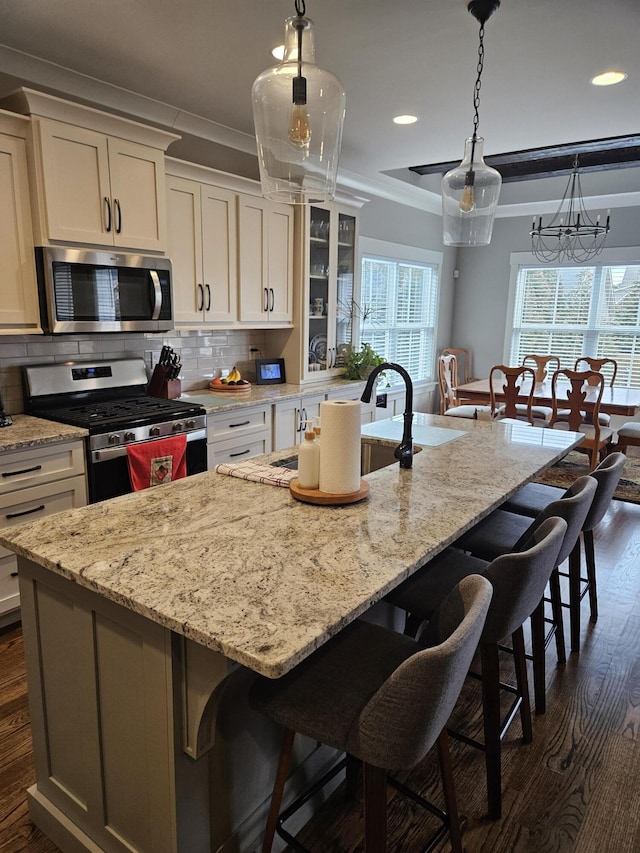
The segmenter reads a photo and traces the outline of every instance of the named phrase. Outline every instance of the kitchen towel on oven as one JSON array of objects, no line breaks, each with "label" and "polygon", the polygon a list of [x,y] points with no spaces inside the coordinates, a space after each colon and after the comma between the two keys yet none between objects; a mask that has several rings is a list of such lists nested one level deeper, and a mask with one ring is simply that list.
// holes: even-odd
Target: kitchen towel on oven
[{"label": "kitchen towel on oven", "polygon": [[250,460],[248,460],[235,464],[229,463],[220,463],[215,468],[216,473],[237,477],[243,479],[277,486],[288,487],[291,480],[299,475],[297,471],[281,467],[261,464]]},{"label": "kitchen towel on oven", "polygon": [[131,484],[134,491],[142,490],[147,488],[176,480],[186,476],[186,458],[187,438],[185,434],[164,439],[145,442],[127,447],[127,454]]}]

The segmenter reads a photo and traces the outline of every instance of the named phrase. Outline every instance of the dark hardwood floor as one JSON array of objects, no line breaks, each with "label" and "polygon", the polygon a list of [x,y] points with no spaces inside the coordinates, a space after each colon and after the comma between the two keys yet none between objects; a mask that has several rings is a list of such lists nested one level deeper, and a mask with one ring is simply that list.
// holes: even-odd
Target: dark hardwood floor
[{"label": "dark hardwood floor", "polygon": [[[640,505],[615,502],[599,527],[596,540],[600,617],[595,625],[588,623],[586,598],[583,602],[583,649],[561,668],[555,666],[553,643],[548,650],[547,714],[534,719],[534,742],[522,746],[518,721],[512,725],[503,746],[503,819],[494,823],[485,818],[486,802],[483,754],[459,743],[452,742],[455,778],[464,826],[464,842],[467,853],[637,853],[640,849],[640,753],[638,743],[640,728]],[[58,849],[30,823],[24,791],[34,780],[21,632],[19,627],[0,634],[0,852],[5,853],[58,853]],[[316,853],[352,853],[363,850],[361,836],[362,822],[359,804],[346,803],[338,791],[300,837]],[[417,853],[433,825],[422,811],[390,793],[390,849],[396,853]],[[437,803],[442,802],[435,757],[430,755],[408,776],[409,785]],[[456,728],[477,729],[479,693],[476,683],[469,679],[451,722]]]}]

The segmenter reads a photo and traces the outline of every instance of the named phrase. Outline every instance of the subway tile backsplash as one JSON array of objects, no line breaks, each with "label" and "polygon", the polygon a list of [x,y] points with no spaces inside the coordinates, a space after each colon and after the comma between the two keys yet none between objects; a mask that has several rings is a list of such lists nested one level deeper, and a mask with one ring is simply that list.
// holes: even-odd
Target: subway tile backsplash
[{"label": "subway tile backsplash", "polygon": [[30,335],[0,337],[0,386],[6,411],[11,414],[24,412],[20,367],[27,364],[63,361],[89,361],[95,358],[144,357],[149,376],[164,344],[171,346],[181,358],[182,364],[181,378],[183,391],[205,388],[218,369],[236,366],[251,380],[255,379],[254,358],[274,356],[268,349],[268,332],[261,330],[237,330],[221,331],[213,329],[185,329],[161,334],[116,334],[36,336]]}]

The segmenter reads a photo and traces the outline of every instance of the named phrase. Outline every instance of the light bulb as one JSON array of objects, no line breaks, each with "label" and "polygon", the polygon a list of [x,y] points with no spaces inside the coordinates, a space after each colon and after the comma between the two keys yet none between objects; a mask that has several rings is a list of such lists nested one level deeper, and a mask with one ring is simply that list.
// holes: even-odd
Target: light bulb
[{"label": "light bulb", "polygon": [[469,185],[465,185],[459,206],[461,211],[464,213],[468,213],[475,209],[475,197],[473,185],[467,184]]},{"label": "light bulb", "polygon": [[294,104],[292,108],[288,132],[288,136],[289,142],[296,146],[301,148],[305,146],[309,143],[311,136],[311,131],[306,104]]}]

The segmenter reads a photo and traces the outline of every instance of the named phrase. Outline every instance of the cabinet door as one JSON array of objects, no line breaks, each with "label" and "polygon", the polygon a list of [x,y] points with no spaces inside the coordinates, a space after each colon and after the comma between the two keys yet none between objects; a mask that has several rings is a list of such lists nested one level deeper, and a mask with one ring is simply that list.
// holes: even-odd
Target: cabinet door
[{"label": "cabinet door", "polygon": [[205,320],[216,322],[234,321],[236,317],[237,270],[237,241],[236,194],[213,186],[201,185],[203,271]]},{"label": "cabinet door", "polygon": [[312,420],[320,416],[320,404],[325,398],[323,393],[315,395],[308,395],[300,399],[283,401],[274,404],[273,417],[273,451],[285,449],[301,443],[304,437],[304,420]]},{"label": "cabinet door", "polygon": [[293,315],[292,299],[293,293],[293,210],[289,205],[272,205],[268,212],[268,278],[270,322],[291,322]]},{"label": "cabinet door", "polygon": [[108,143],[111,196],[113,208],[113,234],[115,246],[146,250],[164,251],[166,242],[166,221],[164,175],[164,152],[140,144],[109,137]]},{"label": "cabinet door", "polygon": [[26,147],[23,139],[0,135],[0,197],[2,201],[0,208],[0,257],[2,261],[2,298],[0,302],[0,333],[9,334],[33,331],[40,332],[32,232],[26,159]]},{"label": "cabinet door", "polygon": [[200,204],[200,187],[198,183],[169,176],[167,181],[168,251],[172,264],[174,315],[176,323],[199,323],[203,321],[204,289],[203,282]]},{"label": "cabinet door", "polygon": [[43,173],[45,214],[49,239],[71,242],[80,242],[101,245],[113,245],[114,212],[111,202],[107,139],[101,134],[74,126],[42,119],[39,123]]},{"label": "cabinet door", "polygon": [[266,245],[267,229],[265,218],[267,206],[266,200],[240,195],[238,205],[239,243],[239,319],[244,322],[265,323],[268,319],[270,300],[268,285],[268,274]]}]

